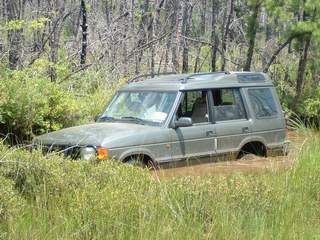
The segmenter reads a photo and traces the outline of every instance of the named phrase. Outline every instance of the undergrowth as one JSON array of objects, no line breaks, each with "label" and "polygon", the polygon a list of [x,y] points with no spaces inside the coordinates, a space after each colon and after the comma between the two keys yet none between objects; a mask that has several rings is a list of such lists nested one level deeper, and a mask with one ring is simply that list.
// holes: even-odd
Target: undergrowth
[{"label": "undergrowth", "polygon": [[0,145],[0,238],[5,239],[315,239],[320,238],[320,191],[320,135],[310,133],[305,145],[290,171],[270,172],[258,175],[246,175],[236,174],[229,176],[184,177],[158,181],[146,170],[112,161],[100,163],[70,161],[55,155],[44,157],[38,151],[30,152]]}]

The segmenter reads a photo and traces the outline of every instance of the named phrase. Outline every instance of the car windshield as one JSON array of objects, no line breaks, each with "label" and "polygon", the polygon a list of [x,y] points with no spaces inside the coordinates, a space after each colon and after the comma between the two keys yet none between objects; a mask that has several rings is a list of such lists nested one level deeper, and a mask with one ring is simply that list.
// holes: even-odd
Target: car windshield
[{"label": "car windshield", "polygon": [[159,125],[164,122],[172,107],[176,97],[176,92],[143,91],[130,91],[126,92],[118,92],[114,98],[111,103],[103,114],[99,119],[99,121],[131,121],[140,124],[144,124]]}]

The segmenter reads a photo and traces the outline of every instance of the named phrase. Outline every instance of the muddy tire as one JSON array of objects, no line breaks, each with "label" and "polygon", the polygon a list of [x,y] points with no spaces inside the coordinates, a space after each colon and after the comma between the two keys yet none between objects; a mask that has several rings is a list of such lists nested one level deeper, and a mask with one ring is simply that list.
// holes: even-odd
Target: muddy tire
[{"label": "muddy tire", "polygon": [[248,161],[256,159],[258,156],[255,155],[250,153],[251,154],[246,154],[242,155],[239,159],[240,160]]},{"label": "muddy tire", "polygon": [[146,167],[146,164],[144,164],[143,160],[133,157],[128,160],[124,162],[129,165],[145,168],[143,167]]},{"label": "muddy tire", "polygon": [[152,169],[156,168],[156,167],[153,162],[154,161],[147,159],[142,158],[144,157],[138,156],[131,156],[133,157],[129,157],[124,163],[134,166],[144,168]]}]

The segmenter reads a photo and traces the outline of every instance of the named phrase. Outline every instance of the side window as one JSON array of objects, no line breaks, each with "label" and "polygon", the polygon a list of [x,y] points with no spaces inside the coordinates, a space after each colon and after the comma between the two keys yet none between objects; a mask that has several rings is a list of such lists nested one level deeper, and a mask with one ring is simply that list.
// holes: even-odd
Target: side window
[{"label": "side window", "polygon": [[239,89],[236,89],[229,88],[225,89],[213,89],[212,92],[214,104],[214,112],[215,120],[218,121],[225,121],[230,120],[245,119],[246,115],[244,107]]},{"label": "side window", "polygon": [[257,88],[255,89],[249,89],[248,92],[249,97],[252,107],[257,118],[269,117],[273,117],[277,115],[277,108],[270,88]]},{"label": "side window", "polygon": [[178,118],[183,117],[189,117],[192,119],[193,123],[199,123],[208,122],[208,116],[207,91],[189,91],[184,93],[184,97],[179,107],[177,112],[177,116]]}]

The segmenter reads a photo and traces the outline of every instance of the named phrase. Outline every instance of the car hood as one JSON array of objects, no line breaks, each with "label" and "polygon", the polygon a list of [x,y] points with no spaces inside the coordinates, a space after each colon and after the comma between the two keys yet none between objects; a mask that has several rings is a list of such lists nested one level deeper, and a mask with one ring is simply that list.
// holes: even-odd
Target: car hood
[{"label": "car hood", "polygon": [[81,145],[104,146],[105,141],[109,142],[120,138],[124,138],[130,135],[135,134],[144,130],[149,130],[155,128],[160,128],[154,126],[142,125],[131,123],[93,123],[95,124],[90,124],[67,128],[39,136],[34,139],[34,144],[49,145],[65,145],[72,146]]}]

